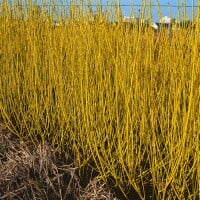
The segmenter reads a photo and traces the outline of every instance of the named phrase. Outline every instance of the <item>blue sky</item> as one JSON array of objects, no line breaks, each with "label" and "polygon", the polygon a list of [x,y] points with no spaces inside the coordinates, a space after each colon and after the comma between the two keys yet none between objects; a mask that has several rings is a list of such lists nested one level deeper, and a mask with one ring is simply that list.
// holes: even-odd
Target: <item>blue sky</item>
[{"label": "blue sky", "polygon": [[[179,12],[177,7],[172,7],[178,5],[180,6],[186,4],[184,5],[190,6],[197,5],[198,0],[157,0],[146,0],[146,3],[152,2],[152,4],[156,5],[156,2],[159,2],[160,5],[168,5],[170,6],[161,7],[161,10],[162,16],[170,16],[176,18],[178,18],[178,14],[183,17],[184,9],[183,7],[179,7]],[[133,4],[138,5],[143,3],[141,2],[145,2],[145,0],[121,0],[121,5],[126,5]],[[191,7],[186,9],[187,18],[192,19],[192,17],[195,17],[192,14],[193,11],[198,10],[196,9]],[[130,7],[128,6],[122,6],[122,12],[124,16],[130,16]],[[156,7],[153,7],[152,10],[153,17],[153,21],[158,21],[159,19],[158,13]],[[102,0],[102,4],[106,4],[108,2],[117,2],[118,0],[113,1],[111,0]],[[137,6],[135,6],[134,9],[135,14],[138,15],[138,10],[141,9]],[[91,0],[92,4],[94,2],[98,2],[98,0]]]},{"label": "blue sky", "polygon": [[[145,1],[148,5],[150,1],[154,5],[158,4],[155,2],[159,2],[161,6],[161,12],[161,16],[158,15],[158,9],[156,6],[152,7],[152,15],[154,23],[159,21],[159,17],[169,16],[170,17],[178,18],[181,20],[183,17],[184,10],[183,5],[190,6],[190,7],[186,9],[186,14],[187,19],[191,19],[194,17],[195,19],[195,14],[193,16],[192,12],[196,13],[197,8],[192,8],[193,5],[197,6],[198,2],[198,0],[120,0],[121,6],[122,5],[126,5],[121,7],[123,16],[130,16],[132,10],[136,16],[137,18],[139,15],[139,11],[137,11],[142,9],[138,6],[139,5],[143,4],[141,3]],[[96,5],[99,1],[100,2],[104,5],[109,4],[116,4],[119,0],[90,0],[92,4]],[[60,4],[61,1],[64,4],[69,4],[75,0],[72,0],[54,0],[54,2]],[[138,5],[133,7],[132,8],[127,5],[133,5]],[[36,1],[39,2],[44,2],[44,0],[38,0]],[[87,5],[88,0],[83,0]],[[45,0],[46,2],[50,2],[53,0]],[[179,8],[175,7],[179,5]],[[80,0],[76,0],[77,1],[82,1]],[[166,5],[164,6],[161,5]]]}]

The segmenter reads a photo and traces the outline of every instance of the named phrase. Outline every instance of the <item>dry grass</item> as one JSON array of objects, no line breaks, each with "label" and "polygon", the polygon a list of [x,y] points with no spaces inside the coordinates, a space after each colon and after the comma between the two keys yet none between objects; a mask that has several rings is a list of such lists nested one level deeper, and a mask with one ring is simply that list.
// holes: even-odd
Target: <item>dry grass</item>
[{"label": "dry grass", "polygon": [[48,144],[40,144],[37,148],[28,146],[24,144],[20,143],[19,139],[10,134],[1,125],[0,130],[0,199],[8,200],[11,199],[21,199],[25,200],[34,199],[53,199],[90,200],[117,200],[106,185],[96,179],[90,181],[84,189],[80,184],[80,180],[79,176],[80,170],[74,163],[68,164],[69,162],[62,157]]}]

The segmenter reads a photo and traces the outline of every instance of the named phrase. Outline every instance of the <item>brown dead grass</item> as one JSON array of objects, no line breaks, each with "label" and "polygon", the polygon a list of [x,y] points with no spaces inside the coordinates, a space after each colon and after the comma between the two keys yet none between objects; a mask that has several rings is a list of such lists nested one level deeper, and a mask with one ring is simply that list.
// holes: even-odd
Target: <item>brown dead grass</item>
[{"label": "brown dead grass", "polygon": [[83,188],[80,183],[80,170],[75,163],[70,163],[59,155],[57,151],[48,144],[41,144],[36,148],[31,145],[28,145],[22,142],[17,138],[8,132],[4,126],[0,124],[0,199],[8,200],[13,199],[35,199],[58,199],[62,200],[67,199],[71,200],[75,199],[90,200],[118,200],[106,185],[96,178],[91,179],[89,183]]}]

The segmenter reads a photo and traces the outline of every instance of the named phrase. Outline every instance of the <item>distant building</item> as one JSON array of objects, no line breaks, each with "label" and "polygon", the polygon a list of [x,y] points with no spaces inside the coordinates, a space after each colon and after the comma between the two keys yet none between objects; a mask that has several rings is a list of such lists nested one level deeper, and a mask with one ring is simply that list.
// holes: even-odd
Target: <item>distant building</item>
[{"label": "distant building", "polygon": [[134,23],[132,22],[137,22],[138,20],[139,19],[133,16],[132,17],[130,16],[124,16],[122,21],[125,22]]},{"label": "distant building", "polygon": [[158,32],[163,29],[168,30],[168,35],[170,36],[172,35],[173,25],[175,23],[175,19],[167,16],[164,17],[159,20],[159,22],[154,23],[150,26],[157,32]]},{"label": "distant building", "polygon": [[159,27],[172,29],[173,24],[175,23],[175,19],[167,16],[164,17],[159,20],[159,23],[156,23]]},{"label": "distant building", "polygon": [[170,17],[166,16],[162,18],[161,18],[159,22],[159,23],[164,24],[171,24],[173,21],[174,20]]},{"label": "distant building", "polygon": [[148,25],[148,20],[144,19],[145,18],[140,18],[133,16],[124,16],[122,20],[124,23],[130,23],[141,24]]}]

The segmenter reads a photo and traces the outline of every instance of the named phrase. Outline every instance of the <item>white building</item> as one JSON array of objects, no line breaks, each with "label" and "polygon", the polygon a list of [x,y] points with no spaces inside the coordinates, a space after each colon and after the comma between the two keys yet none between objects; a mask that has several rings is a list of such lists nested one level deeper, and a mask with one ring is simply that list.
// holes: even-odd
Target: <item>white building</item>
[{"label": "white building", "polygon": [[161,18],[159,22],[159,23],[164,24],[171,24],[173,20],[171,17],[166,16],[162,18]]},{"label": "white building", "polygon": [[136,19],[133,15],[133,17],[128,16],[124,16],[123,18],[123,22],[133,22],[137,21],[137,17]]},{"label": "white building", "polygon": [[123,18],[123,22],[134,23],[132,22],[137,23],[144,24],[148,24],[148,20],[144,19],[145,18],[140,18],[133,16],[124,16]]}]

